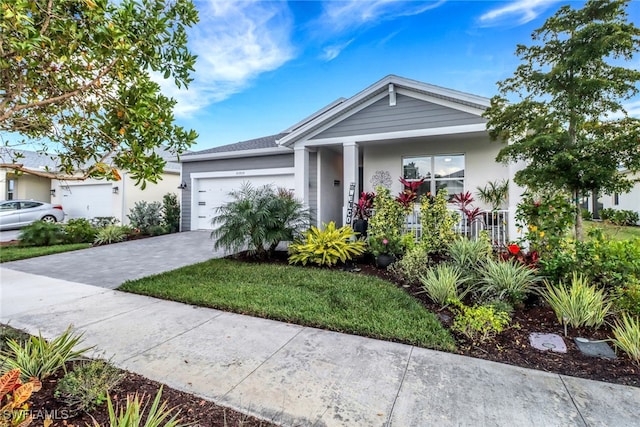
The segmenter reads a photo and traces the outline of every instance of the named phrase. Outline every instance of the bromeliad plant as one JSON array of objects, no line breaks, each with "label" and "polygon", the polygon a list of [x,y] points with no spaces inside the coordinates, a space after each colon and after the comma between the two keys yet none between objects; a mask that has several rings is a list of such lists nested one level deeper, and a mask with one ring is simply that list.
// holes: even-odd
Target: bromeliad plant
[{"label": "bromeliad plant", "polygon": [[340,228],[336,228],[335,222],[331,221],[323,230],[313,226],[305,233],[302,239],[295,241],[289,245],[289,264],[300,263],[304,265],[308,263],[316,264],[320,266],[334,266],[338,261],[345,262],[356,256],[361,255],[366,251],[366,245],[364,241],[359,240],[355,240],[356,234],[349,226],[344,226]]}]

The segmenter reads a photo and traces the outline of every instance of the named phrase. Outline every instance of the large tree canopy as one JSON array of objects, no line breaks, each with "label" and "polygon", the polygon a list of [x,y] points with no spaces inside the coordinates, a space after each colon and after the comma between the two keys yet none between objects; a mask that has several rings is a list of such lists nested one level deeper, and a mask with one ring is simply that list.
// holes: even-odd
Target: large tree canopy
[{"label": "large tree canopy", "polygon": [[[104,0],[3,0],[0,6],[0,131],[5,145],[17,146],[8,135],[20,135],[23,142],[42,141],[41,150],[55,154],[60,163],[60,170],[40,172],[40,175],[70,179],[85,179],[92,176],[119,179],[115,168],[127,169],[133,178],[144,186],[147,181],[156,182],[166,164],[156,152],[160,147],[178,155],[193,143],[197,135],[174,124],[173,109],[175,101],[162,95],[159,85],[151,79],[151,72],[170,80],[179,87],[187,86],[196,59],[187,48],[186,28],[197,22],[197,12],[190,0],[124,0],[116,2]],[[1,166],[21,170],[19,158]]]},{"label": "large tree canopy", "polygon": [[[535,44],[529,46],[517,45],[516,54],[523,60],[512,77],[498,83],[499,94],[492,99],[491,106],[484,114],[488,119],[487,127],[492,138],[510,142],[499,153],[497,160],[506,162],[524,160],[527,166],[516,173],[515,181],[532,189],[548,187],[566,190],[572,193],[576,204],[576,236],[582,239],[582,225],[578,199],[588,191],[609,193],[629,191],[633,184],[628,175],[621,173],[621,168],[632,172],[640,170],[640,120],[629,117],[621,102],[639,94],[640,71],[635,67],[625,67],[640,48],[640,29],[628,21],[625,10],[628,0],[605,1],[589,0],[579,11],[565,5],[531,35]],[[507,101],[508,95],[514,95],[520,99],[512,104]]]}]

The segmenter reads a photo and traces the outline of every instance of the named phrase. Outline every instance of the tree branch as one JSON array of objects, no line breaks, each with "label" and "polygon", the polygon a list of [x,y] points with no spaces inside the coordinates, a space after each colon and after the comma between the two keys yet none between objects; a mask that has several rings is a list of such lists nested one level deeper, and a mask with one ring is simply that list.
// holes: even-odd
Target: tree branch
[{"label": "tree branch", "polygon": [[0,163],[0,169],[8,169],[18,171],[35,176],[52,179],[72,181],[83,181],[89,178],[91,172],[89,171],[82,175],[77,176],[61,174],[53,172],[39,171],[25,168],[23,164],[11,163]]}]

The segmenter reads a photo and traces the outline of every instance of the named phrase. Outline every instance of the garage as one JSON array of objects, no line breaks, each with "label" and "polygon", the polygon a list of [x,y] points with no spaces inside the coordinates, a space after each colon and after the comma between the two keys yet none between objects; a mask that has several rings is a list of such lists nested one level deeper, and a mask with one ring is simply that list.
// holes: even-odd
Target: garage
[{"label": "garage", "polygon": [[61,187],[62,198],[61,203],[66,214],[66,219],[83,218],[91,219],[97,217],[106,217],[113,216],[113,201],[112,186],[109,182],[105,184],[75,185],[65,186]]},{"label": "garage", "polygon": [[[213,229],[211,222],[215,215],[217,208],[230,201],[229,192],[240,189],[244,181],[248,182],[254,187],[259,187],[265,185],[272,185],[289,189],[294,189],[294,175],[291,167],[271,170],[235,171],[207,174],[192,174],[193,189],[192,196],[192,224],[196,225],[195,229]],[[218,175],[216,176],[205,176],[207,175]]]}]

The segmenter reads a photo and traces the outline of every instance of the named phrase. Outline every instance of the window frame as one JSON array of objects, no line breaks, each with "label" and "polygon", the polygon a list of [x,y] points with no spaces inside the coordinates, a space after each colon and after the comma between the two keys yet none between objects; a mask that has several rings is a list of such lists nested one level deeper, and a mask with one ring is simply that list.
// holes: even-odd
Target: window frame
[{"label": "window frame", "polygon": [[[428,184],[429,192],[432,194],[436,194],[439,182],[452,181],[462,181],[462,192],[465,192],[466,182],[466,153],[456,153],[433,154],[413,155],[406,155],[401,157],[401,176],[406,180],[410,182],[418,181],[421,179],[413,178],[405,178],[405,162],[409,159],[429,159],[430,168],[424,175],[429,177],[424,179],[424,183]],[[445,158],[448,157],[462,157],[462,176],[446,178],[436,177],[435,171],[437,158]],[[451,201],[455,193],[448,192],[449,201]]]}]

